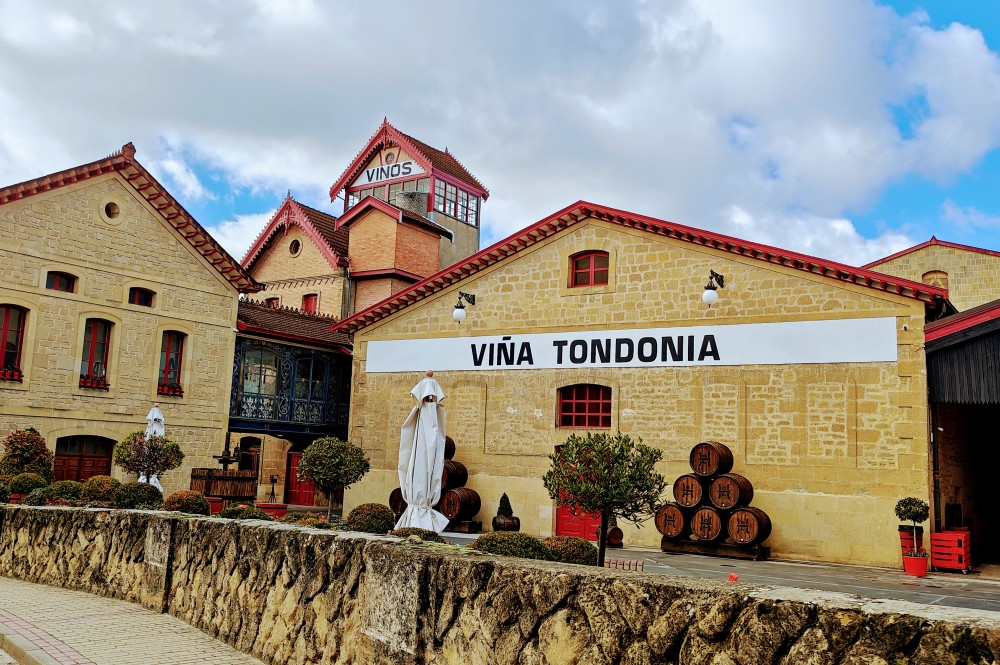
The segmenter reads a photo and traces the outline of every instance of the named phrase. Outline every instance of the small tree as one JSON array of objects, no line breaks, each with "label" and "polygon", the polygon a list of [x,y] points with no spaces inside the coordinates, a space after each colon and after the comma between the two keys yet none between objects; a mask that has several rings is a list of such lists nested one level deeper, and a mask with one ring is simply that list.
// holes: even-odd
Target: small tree
[{"label": "small tree", "polygon": [[332,513],[333,495],[336,489],[341,487],[346,488],[360,480],[370,469],[370,463],[362,450],[353,444],[334,437],[324,437],[316,440],[306,448],[298,467],[298,475],[300,479],[312,480],[325,494],[328,500],[328,519]]},{"label": "small tree", "polygon": [[47,448],[45,440],[34,428],[29,427],[25,430],[16,430],[10,433],[3,442],[4,453],[0,458],[0,476],[14,476],[24,473],[36,473],[44,478],[47,482],[51,483],[54,475],[53,453]]},{"label": "small tree", "polygon": [[635,522],[640,522],[650,517],[655,511],[666,485],[665,478],[655,470],[655,465],[662,457],[662,452],[643,444],[638,437],[634,442],[628,435],[620,433],[589,433],[585,436],[572,435],[550,456],[551,468],[543,478],[544,485],[557,505],[588,513],[599,513],[601,517],[598,548],[598,566],[604,567],[606,538],[610,520],[619,517]]},{"label": "small tree", "polygon": [[917,524],[924,522],[929,518],[929,506],[927,502],[915,497],[906,497],[898,501],[895,507],[895,513],[898,519],[912,522],[913,526],[913,548],[912,553],[918,556],[917,528]]},{"label": "small tree", "polygon": [[158,436],[151,436],[147,438],[143,431],[133,431],[115,445],[114,458],[115,463],[129,473],[134,473],[141,477],[145,476],[148,483],[153,475],[159,475],[165,472],[179,467],[183,461],[184,455],[178,443],[166,437]]}]

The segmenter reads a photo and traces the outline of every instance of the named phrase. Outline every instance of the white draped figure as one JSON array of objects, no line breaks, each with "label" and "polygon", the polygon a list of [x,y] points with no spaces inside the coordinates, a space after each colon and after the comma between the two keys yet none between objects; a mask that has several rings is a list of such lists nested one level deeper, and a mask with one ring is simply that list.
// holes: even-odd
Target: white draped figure
[{"label": "white draped figure", "polygon": [[426,376],[410,391],[417,402],[402,426],[398,470],[401,492],[407,506],[394,528],[414,527],[441,532],[448,526],[449,519],[432,507],[441,499],[441,485],[444,463],[446,416],[445,409],[440,403],[445,396],[438,382],[432,378],[433,372],[428,371]]},{"label": "white draped figure", "polygon": [[[147,415],[147,427],[144,434],[147,438],[151,436],[165,436],[164,417],[157,404],[154,404]],[[155,473],[147,480],[146,475],[140,475],[138,482],[150,484],[158,489],[162,493],[163,489],[157,478]]]}]

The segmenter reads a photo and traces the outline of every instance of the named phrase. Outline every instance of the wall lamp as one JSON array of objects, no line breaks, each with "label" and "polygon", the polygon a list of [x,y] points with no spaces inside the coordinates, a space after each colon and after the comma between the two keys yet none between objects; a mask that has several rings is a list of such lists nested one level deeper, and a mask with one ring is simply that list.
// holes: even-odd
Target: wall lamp
[{"label": "wall lamp", "polygon": [[458,295],[458,299],[453,312],[453,319],[460,324],[465,320],[466,316],[465,307],[463,303],[463,299],[471,305],[475,305],[476,301],[476,296],[473,294],[467,294],[459,291]]},{"label": "wall lamp", "polygon": [[702,295],[702,301],[710,307],[714,304],[718,302],[719,298],[716,288],[724,288],[724,284],[725,280],[723,275],[717,273],[713,270],[710,270],[710,276],[708,282]]}]

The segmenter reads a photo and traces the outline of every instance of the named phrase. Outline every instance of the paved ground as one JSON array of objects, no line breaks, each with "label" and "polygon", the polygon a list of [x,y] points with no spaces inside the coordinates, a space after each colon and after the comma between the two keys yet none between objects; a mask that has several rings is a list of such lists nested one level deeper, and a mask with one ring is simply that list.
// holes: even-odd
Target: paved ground
[{"label": "paved ground", "polygon": [[0,665],[17,662],[22,664],[125,665],[261,665],[260,661],[246,655],[169,615],[156,613],[133,604],[80,592],[34,584],[0,577]]}]

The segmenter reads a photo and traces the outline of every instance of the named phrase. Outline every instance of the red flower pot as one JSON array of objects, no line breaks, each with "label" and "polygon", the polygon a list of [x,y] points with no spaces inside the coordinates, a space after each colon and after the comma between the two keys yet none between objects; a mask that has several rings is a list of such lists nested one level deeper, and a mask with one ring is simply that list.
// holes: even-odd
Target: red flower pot
[{"label": "red flower pot", "polygon": [[16,494],[12,493],[10,496],[9,503],[15,505],[20,504],[21,500],[27,495],[25,494]]},{"label": "red flower pot", "polygon": [[903,561],[905,573],[908,575],[919,577],[925,577],[927,574],[929,558],[925,556],[903,556]]},{"label": "red flower pot", "polygon": [[221,512],[223,508],[223,498],[207,496],[206,499],[210,506],[210,514],[213,515],[217,514]]},{"label": "red flower pot", "polygon": [[287,514],[287,504],[281,503],[256,503],[256,507],[276,519],[279,519]]}]

